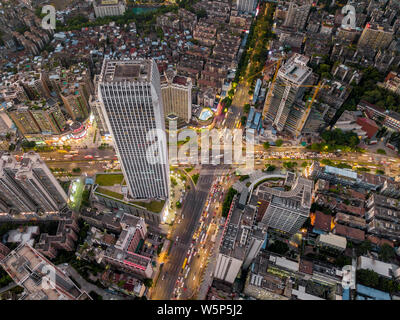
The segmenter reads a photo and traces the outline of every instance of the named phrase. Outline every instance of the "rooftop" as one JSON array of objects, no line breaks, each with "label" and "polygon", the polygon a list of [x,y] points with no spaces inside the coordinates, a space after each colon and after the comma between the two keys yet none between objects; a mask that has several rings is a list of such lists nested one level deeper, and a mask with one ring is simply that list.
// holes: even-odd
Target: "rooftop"
[{"label": "rooftop", "polygon": [[132,82],[134,81],[147,82],[151,82],[151,73],[153,65],[153,61],[151,59],[123,60],[111,60],[105,59],[103,65],[102,71],[100,77],[103,82],[121,82],[128,81]]}]

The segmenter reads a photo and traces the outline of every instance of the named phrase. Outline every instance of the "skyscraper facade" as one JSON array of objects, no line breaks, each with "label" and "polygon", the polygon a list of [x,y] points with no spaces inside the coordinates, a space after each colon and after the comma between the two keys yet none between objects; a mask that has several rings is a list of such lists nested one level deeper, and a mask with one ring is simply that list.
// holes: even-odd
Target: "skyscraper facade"
[{"label": "skyscraper facade", "polygon": [[296,30],[303,30],[306,24],[309,12],[310,12],[311,6],[311,5],[307,3],[305,4],[296,4],[294,1],[289,4],[289,7],[284,24],[285,27],[290,27]]},{"label": "skyscraper facade", "polygon": [[181,76],[178,76],[174,70],[169,69],[165,73],[161,78],[161,88],[164,111],[166,116],[172,114],[176,116],[186,124],[189,123],[191,118],[192,100],[191,89],[192,91],[192,83],[190,78]]},{"label": "skyscraper facade", "polygon": [[3,155],[0,160],[0,208],[2,212],[12,212],[16,213],[37,212],[56,213],[67,203],[67,196],[65,192],[48,168],[45,163],[41,160],[39,155],[33,152],[29,152],[24,154],[21,162],[17,162],[13,156],[9,155]]},{"label": "skyscraper facade", "polygon": [[[291,234],[295,234],[302,226],[308,217],[310,212],[313,188],[313,181],[303,177],[299,177],[292,183],[290,191],[284,191],[277,189],[264,186],[259,187],[258,194],[258,200],[264,200],[270,202],[262,218],[261,222],[264,226]],[[287,176],[286,185],[288,185],[288,179],[294,180],[293,174]]]},{"label": "skyscraper facade", "polygon": [[113,139],[115,147],[127,185],[130,196],[137,199],[167,199],[169,194],[169,169],[166,140],[164,137],[148,134],[152,131],[157,130],[164,133],[165,129],[163,105],[161,92],[159,71],[154,60],[132,60],[122,61],[105,59],[99,81],[99,99],[104,117]]},{"label": "skyscraper facade", "polygon": [[358,42],[358,46],[363,47],[369,47],[375,49],[386,49],[390,44],[392,42],[394,33],[392,28],[384,26],[380,26],[379,24],[373,23],[367,23],[362,33]]},{"label": "skyscraper facade", "polygon": [[268,93],[273,97],[271,99],[267,99],[265,109],[266,107],[266,119],[272,121],[278,131],[283,131],[287,127],[288,131],[293,131],[298,125],[297,121],[301,121],[299,117],[295,122],[289,115],[295,103],[303,94],[306,88],[301,86],[307,84],[312,73],[312,69],[307,66],[309,58],[299,54],[295,54],[279,69],[275,83],[271,87],[272,93]]},{"label": "skyscraper facade", "polygon": [[238,11],[242,12],[251,13],[253,14],[254,13],[257,6],[257,0],[237,0],[237,7]]}]

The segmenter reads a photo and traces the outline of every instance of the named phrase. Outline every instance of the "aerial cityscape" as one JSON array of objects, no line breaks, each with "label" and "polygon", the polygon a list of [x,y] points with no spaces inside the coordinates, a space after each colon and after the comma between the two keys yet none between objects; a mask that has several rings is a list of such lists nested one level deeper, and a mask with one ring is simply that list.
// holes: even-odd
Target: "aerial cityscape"
[{"label": "aerial cityscape", "polygon": [[[400,300],[400,0],[0,0],[0,300],[195,300],[243,303],[247,300]],[[235,309],[217,309],[216,314],[242,315]],[[185,314],[165,307],[158,314]]]}]

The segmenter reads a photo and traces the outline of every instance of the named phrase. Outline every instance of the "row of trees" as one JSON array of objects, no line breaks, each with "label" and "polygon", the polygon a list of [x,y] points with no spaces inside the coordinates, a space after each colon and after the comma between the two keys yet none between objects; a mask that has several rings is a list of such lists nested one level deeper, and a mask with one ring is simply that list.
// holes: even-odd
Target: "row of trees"
[{"label": "row of trees", "polygon": [[392,293],[400,291],[400,283],[391,279],[387,279],[383,277],[381,277],[375,272],[371,270],[361,269],[357,270],[356,279],[357,283],[380,290],[387,292]]},{"label": "row of trees", "polygon": [[318,151],[333,152],[339,149],[343,151],[359,151],[358,145],[360,142],[360,140],[355,132],[351,131],[344,132],[339,128],[332,130],[326,130],[321,134],[321,138],[325,141],[322,143],[313,143],[309,148],[314,151]]},{"label": "row of trees", "polygon": [[248,84],[251,85],[256,81],[256,77],[252,76],[258,73],[263,69],[266,60],[268,56],[269,46],[269,40],[275,36],[272,32],[273,15],[275,10],[274,6],[270,4],[267,4],[269,7],[266,13],[264,7],[261,8],[260,13],[257,19],[252,38],[250,40],[248,53],[251,54],[250,59],[250,66],[248,72],[248,74],[251,78],[248,79]]},{"label": "row of trees", "polygon": [[234,197],[237,193],[237,191],[231,187],[228,191],[225,197],[222,208],[222,216],[227,218],[231,204]]}]

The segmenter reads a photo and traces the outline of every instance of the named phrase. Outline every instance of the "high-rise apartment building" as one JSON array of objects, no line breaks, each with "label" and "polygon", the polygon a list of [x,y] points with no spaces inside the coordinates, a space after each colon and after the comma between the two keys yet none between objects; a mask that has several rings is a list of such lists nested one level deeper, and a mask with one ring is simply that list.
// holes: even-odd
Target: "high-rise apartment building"
[{"label": "high-rise apartment building", "polygon": [[34,120],[32,116],[29,111],[29,107],[21,105],[19,106],[13,106],[7,110],[7,113],[12,120],[23,135],[28,134],[37,134],[41,133],[41,129],[40,128]]},{"label": "high-rise apartment building", "polygon": [[33,152],[29,152],[24,154],[15,177],[24,190],[29,194],[38,205],[40,209],[46,212],[57,212],[62,206],[66,204],[67,196],[65,192],[53,175],[47,166],[37,153]]},{"label": "high-rise apartment building", "polygon": [[18,104],[10,106],[7,110],[8,115],[13,121],[18,129],[23,135],[38,134],[59,134],[63,132],[66,125],[66,121],[59,104],[54,99],[50,99],[46,102],[38,101],[30,101],[23,104]]},{"label": "high-rise apartment building", "polygon": [[283,25],[286,27],[290,27],[296,30],[303,30],[306,24],[307,20],[311,7],[311,5],[307,3],[305,4],[298,4],[294,2],[296,1],[292,1],[289,5],[289,8]]},{"label": "high-rise apartment building", "polygon": [[22,75],[21,78],[20,83],[24,89],[29,99],[33,100],[46,98],[50,98],[50,91],[47,84],[48,82],[46,73],[42,72],[37,72],[33,71]]},{"label": "high-rise apartment building", "polygon": [[103,0],[99,1],[94,1],[93,4],[94,9],[96,17],[115,16],[123,15],[124,14],[126,9],[125,4],[123,1],[115,0]]},{"label": "high-rise apartment building", "polygon": [[150,134],[156,130],[160,133],[165,134],[165,124],[159,72],[155,60],[132,60],[122,61],[105,59],[103,65],[98,86],[99,99],[104,117],[113,139],[115,147],[128,188],[130,196],[137,199],[148,199],[152,198],[165,199],[169,197],[169,169],[166,138],[156,134]]},{"label": "high-rise apartment building", "polygon": [[367,23],[362,33],[358,42],[358,46],[363,47],[369,47],[375,49],[385,49],[389,46],[393,39],[393,35],[394,33],[392,28],[381,26],[377,24],[371,23]]},{"label": "high-rise apartment building", "polygon": [[254,13],[256,9],[258,0],[237,0],[237,10],[240,12],[250,13]]},{"label": "high-rise apartment building", "polygon": [[295,234],[302,226],[308,217],[310,212],[313,188],[313,181],[303,177],[294,178],[294,174],[287,175],[286,184],[288,184],[288,180],[294,180],[290,190],[289,191],[285,191],[265,186],[260,186],[257,193],[259,201],[263,200],[269,203],[267,208],[262,218],[261,223],[268,227],[291,234]]},{"label": "high-rise apartment building", "polygon": [[67,69],[59,67],[49,72],[47,76],[49,86],[51,89],[51,94],[58,97],[62,101],[67,112],[73,120],[83,120],[87,118],[90,112],[89,102],[89,98],[94,92],[94,88],[89,68],[83,63],[79,63],[71,66]]},{"label": "high-rise apartment building", "polygon": [[39,212],[54,213],[58,212],[60,208],[64,207],[67,201],[67,196],[65,192],[48,168],[45,163],[41,160],[39,155],[33,152],[29,152],[24,154],[21,162],[17,162],[13,156],[9,155],[3,155],[0,160],[0,207],[3,212],[14,212],[18,213],[25,212]]},{"label": "high-rise apartment building", "polygon": [[237,198],[234,198],[226,222],[223,233],[223,237],[214,272],[214,277],[227,283],[233,283],[237,277],[238,273],[241,268],[247,269],[260,250],[265,239],[266,234],[264,229],[258,227],[255,223],[255,219],[258,213],[258,209],[254,206],[247,206],[242,210],[235,207]]},{"label": "high-rise apartment building", "polygon": [[20,245],[14,250],[9,253],[5,258],[0,261],[0,264],[13,280],[18,285],[24,288],[24,293],[19,300],[81,300],[90,299],[86,292],[80,290],[69,277],[65,275],[62,271],[29,245],[25,243]]},{"label": "high-rise apartment building", "polygon": [[3,155],[0,160],[0,192],[1,204],[0,209],[1,207],[2,212],[15,212],[19,213],[26,212],[34,212],[36,209],[36,205],[26,192],[22,188],[16,180],[15,178],[15,174],[18,170],[18,164],[14,156],[7,155]]},{"label": "high-rise apartment building", "polygon": [[169,69],[162,75],[160,80],[161,84],[161,88],[164,111],[165,117],[172,114],[178,117],[178,119],[185,123],[189,123],[191,118],[192,100],[191,89],[192,91],[192,82],[190,78],[176,75],[176,71]]},{"label": "high-rise apartment building", "polygon": [[284,129],[288,129],[288,131],[294,131],[300,123],[302,117],[289,117],[289,116],[296,101],[301,98],[306,88],[301,86],[307,84],[312,73],[312,69],[306,66],[310,58],[299,54],[295,54],[279,69],[275,83],[271,87],[272,92],[267,95],[271,95],[271,99],[266,99],[265,112],[266,119],[271,120],[278,131],[283,131]]},{"label": "high-rise apartment building", "polygon": [[82,120],[87,118],[90,112],[89,103],[88,104],[89,99],[89,95],[86,94],[82,87],[71,87],[63,90],[61,96],[65,108],[73,120]]}]

